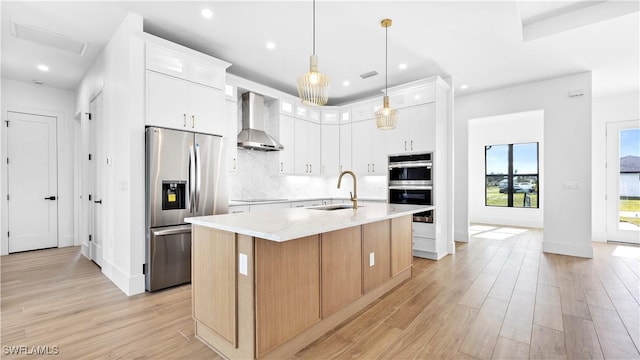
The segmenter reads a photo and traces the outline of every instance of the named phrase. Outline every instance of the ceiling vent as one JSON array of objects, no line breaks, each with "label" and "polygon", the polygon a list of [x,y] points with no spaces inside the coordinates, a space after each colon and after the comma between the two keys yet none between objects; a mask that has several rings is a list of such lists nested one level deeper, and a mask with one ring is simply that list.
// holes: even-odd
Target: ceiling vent
[{"label": "ceiling vent", "polygon": [[11,21],[11,33],[15,38],[29,41],[61,50],[70,52],[83,56],[88,44],[86,42],[74,39],[67,36],[43,29],[35,27],[30,25],[20,24]]},{"label": "ceiling vent", "polygon": [[378,75],[378,72],[374,70],[360,75],[361,78],[364,79],[365,79]]}]

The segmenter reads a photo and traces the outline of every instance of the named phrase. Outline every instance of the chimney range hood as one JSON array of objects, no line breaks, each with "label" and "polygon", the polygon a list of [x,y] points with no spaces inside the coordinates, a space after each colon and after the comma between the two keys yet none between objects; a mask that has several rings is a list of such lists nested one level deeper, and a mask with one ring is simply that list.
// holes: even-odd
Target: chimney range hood
[{"label": "chimney range hood", "polygon": [[262,95],[251,92],[242,94],[242,130],[237,136],[237,146],[243,148],[264,151],[278,151],[284,148],[281,144],[265,132],[264,105],[264,99]]}]

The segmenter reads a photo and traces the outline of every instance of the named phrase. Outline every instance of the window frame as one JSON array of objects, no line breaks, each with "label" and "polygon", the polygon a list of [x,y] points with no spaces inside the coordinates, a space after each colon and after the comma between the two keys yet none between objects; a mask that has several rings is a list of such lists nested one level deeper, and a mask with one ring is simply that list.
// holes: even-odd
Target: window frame
[{"label": "window frame", "polygon": [[[485,207],[514,208],[521,208],[540,209],[540,167],[539,150],[540,152],[539,142],[524,142],[522,143],[499,144],[489,145],[485,145],[485,172],[484,192],[485,198]],[[536,207],[514,206],[513,200],[515,192],[513,192],[514,180],[515,176],[520,177],[534,177],[537,179],[536,183],[537,188],[536,190],[537,195]],[[514,174],[513,163],[513,149],[514,145],[523,145],[526,144],[536,144],[536,173],[524,173]],[[493,146],[504,146],[508,146],[508,158],[507,174],[487,174],[487,153]],[[488,196],[487,192],[489,183],[488,178],[497,176],[507,176],[507,205],[500,205],[488,204]],[[526,196],[527,193],[522,193]]]}]

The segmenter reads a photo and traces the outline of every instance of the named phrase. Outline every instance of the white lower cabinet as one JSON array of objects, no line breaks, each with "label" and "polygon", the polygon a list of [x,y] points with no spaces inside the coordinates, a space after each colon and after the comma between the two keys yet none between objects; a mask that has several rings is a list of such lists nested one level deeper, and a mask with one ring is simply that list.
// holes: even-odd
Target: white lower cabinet
[{"label": "white lower cabinet", "polygon": [[279,202],[277,203],[256,204],[250,206],[250,210],[252,213],[255,212],[259,212],[270,211],[278,209],[290,208],[292,203],[288,202]]},{"label": "white lower cabinet", "polygon": [[225,135],[226,123],[224,115],[225,103],[225,96],[222,90],[147,70],[146,75],[147,114],[146,121],[147,125],[205,133],[210,134]]},{"label": "white lower cabinet", "polygon": [[318,200],[313,200],[297,201],[291,202],[291,208],[301,208],[315,206],[319,206],[324,205],[322,199],[316,199]]},{"label": "white lower cabinet", "polygon": [[232,214],[241,213],[245,213],[250,212],[250,206],[248,205],[229,205],[229,213]]}]

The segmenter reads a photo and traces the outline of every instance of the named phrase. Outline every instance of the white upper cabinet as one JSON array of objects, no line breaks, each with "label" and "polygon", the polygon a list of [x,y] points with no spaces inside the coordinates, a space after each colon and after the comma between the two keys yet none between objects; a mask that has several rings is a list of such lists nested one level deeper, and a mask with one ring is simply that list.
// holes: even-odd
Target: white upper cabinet
[{"label": "white upper cabinet", "polygon": [[[169,48],[166,48],[151,42],[146,43],[146,124],[156,126],[219,135],[227,135],[227,117],[225,117],[225,80],[226,68],[230,64],[163,40],[159,40]],[[175,49],[184,49],[183,53]]]},{"label": "white upper cabinet", "polygon": [[339,118],[340,114],[339,110],[328,107],[324,107],[321,113],[322,117],[321,132],[321,175],[326,176],[332,176],[337,175],[340,171],[340,129]]},{"label": "white upper cabinet", "polygon": [[146,72],[146,99],[147,103],[146,120],[147,125],[157,126],[219,135],[223,135],[226,130],[224,94],[220,90],[150,71]]},{"label": "white upper cabinet", "polygon": [[385,175],[387,171],[387,139],[389,132],[377,129],[375,123],[375,119],[352,122],[352,162],[353,170],[356,174],[363,175]]},{"label": "white upper cabinet", "polygon": [[224,90],[226,68],[216,64],[211,64],[181,53],[163,48],[153,44],[148,43],[146,47],[146,69],[162,73],[204,85]]},{"label": "white upper cabinet", "polygon": [[226,154],[227,168],[228,172],[236,172],[238,164],[237,161],[237,144],[238,122],[238,104],[234,99],[226,98],[225,103],[226,129],[223,140],[224,142],[223,148]]},{"label": "white upper cabinet", "polygon": [[282,174],[294,174],[295,172],[294,164],[295,154],[295,118],[288,115],[280,114],[278,118],[278,129],[279,127],[278,136],[279,134],[278,140],[284,149],[278,152],[279,161],[278,166],[278,172]]},{"label": "white upper cabinet", "polygon": [[435,128],[436,124],[435,103],[430,103],[399,109],[398,112],[398,121],[396,129],[390,131],[390,136],[388,139],[388,149],[390,154],[432,151],[435,149]]},{"label": "white upper cabinet", "polygon": [[342,108],[339,115],[340,125],[339,124],[340,129],[339,134],[340,139],[339,160],[339,171],[350,170],[352,169],[352,133],[351,112],[351,108]]},{"label": "white upper cabinet", "polygon": [[321,170],[320,161],[321,155],[320,124],[300,119],[295,119],[294,152],[295,150],[294,159],[295,163],[294,170],[295,174],[314,175],[319,175]]}]

